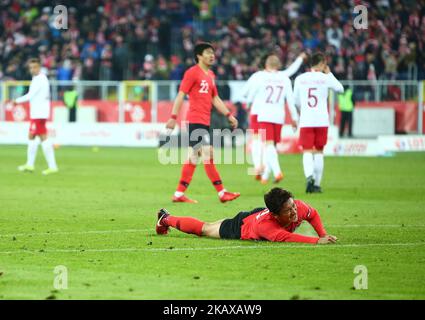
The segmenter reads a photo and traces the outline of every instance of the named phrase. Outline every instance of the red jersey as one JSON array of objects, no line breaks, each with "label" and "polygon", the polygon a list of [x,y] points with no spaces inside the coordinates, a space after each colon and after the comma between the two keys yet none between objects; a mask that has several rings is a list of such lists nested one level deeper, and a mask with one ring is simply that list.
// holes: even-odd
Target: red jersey
[{"label": "red jersey", "polygon": [[187,122],[192,123],[201,124],[209,126],[210,122],[212,103],[212,99],[218,94],[215,82],[215,74],[209,69],[207,73],[203,71],[199,65],[194,65],[185,72],[183,79],[180,85],[180,90],[189,95],[189,109],[187,115]]},{"label": "red jersey", "polygon": [[[327,234],[321,222],[319,214],[316,210],[300,200],[294,200],[297,207],[298,220],[292,223],[286,228],[282,227],[269,211],[268,209],[264,209],[248,216],[243,221],[241,229],[241,240],[265,240],[277,242],[292,242],[315,243],[320,239],[318,238]],[[312,225],[319,237],[311,237],[293,233],[295,230],[305,219],[307,221]]]}]

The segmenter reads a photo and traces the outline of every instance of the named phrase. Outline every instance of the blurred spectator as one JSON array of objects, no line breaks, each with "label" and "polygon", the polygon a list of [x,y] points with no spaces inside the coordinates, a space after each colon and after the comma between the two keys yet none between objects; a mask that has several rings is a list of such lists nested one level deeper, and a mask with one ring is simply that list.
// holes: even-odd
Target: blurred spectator
[{"label": "blurred spectator", "polygon": [[71,80],[72,78],[72,67],[71,62],[69,59],[65,59],[67,60],[64,60],[60,67],[58,68],[57,73],[57,80]]},{"label": "blurred spectator", "polygon": [[[5,79],[27,79],[29,75],[25,69],[25,61],[31,56],[39,56],[50,77],[69,79],[70,73],[74,79],[112,80],[135,79],[180,79],[185,68],[193,62],[192,52],[194,44],[200,40],[212,41],[216,49],[217,59],[216,70],[221,80],[245,79],[258,69],[259,58],[267,51],[277,51],[285,65],[289,64],[302,51],[312,52],[319,49],[328,53],[331,66],[341,79],[404,79],[425,79],[425,0],[393,0],[363,1],[368,8],[369,25],[367,30],[357,30],[353,28],[353,5],[358,1],[346,0],[327,1],[241,0],[136,0],[116,1],[108,0],[62,1],[68,8],[68,30],[56,30],[53,25],[53,6],[48,6],[46,1],[36,1],[0,0],[0,78]],[[145,56],[153,59],[147,62]],[[72,61],[70,70],[68,60]]]}]

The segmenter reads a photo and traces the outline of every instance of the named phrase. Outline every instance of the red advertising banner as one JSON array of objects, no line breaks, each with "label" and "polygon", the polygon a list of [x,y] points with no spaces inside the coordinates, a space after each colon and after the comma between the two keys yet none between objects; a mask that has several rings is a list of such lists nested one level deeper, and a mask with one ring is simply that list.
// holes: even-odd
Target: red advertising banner
[{"label": "red advertising banner", "polygon": [[[409,102],[389,101],[387,102],[358,102],[355,108],[394,108],[396,116],[396,128],[397,132],[417,132],[418,111],[416,102]],[[79,103],[79,108],[85,108],[89,107],[97,109],[97,118],[98,122],[118,122],[119,118],[119,109],[118,102],[114,101],[94,100],[81,100]],[[124,107],[124,121],[127,123],[148,123],[152,122],[152,111],[151,102],[125,102]],[[29,120],[29,103],[17,104],[6,103],[5,121],[9,121],[20,122]],[[169,119],[174,101],[158,101],[157,122],[164,123]],[[178,119],[179,123],[185,119],[189,104],[185,101],[180,112]],[[58,107],[65,107],[62,101],[52,101],[52,109]],[[235,114],[236,108],[230,101],[225,101],[228,108]],[[285,105],[287,117],[284,124],[290,124],[290,113]],[[336,123],[340,123],[340,113],[337,107],[336,114]],[[425,120],[423,126],[423,133],[425,133]],[[53,111],[49,120],[52,121]],[[425,117],[425,109],[424,111],[424,119]]]}]

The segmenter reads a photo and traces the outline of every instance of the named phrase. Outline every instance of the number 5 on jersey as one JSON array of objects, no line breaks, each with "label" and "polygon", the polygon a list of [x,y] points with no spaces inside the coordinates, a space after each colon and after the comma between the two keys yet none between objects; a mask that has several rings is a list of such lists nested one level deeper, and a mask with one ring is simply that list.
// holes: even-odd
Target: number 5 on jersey
[{"label": "number 5 on jersey", "polygon": [[314,108],[317,107],[318,100],[316,95],[313,94],[313,91],[318,89],[316,88],[309,88],[308,91],[308,105],[310,108]]}]

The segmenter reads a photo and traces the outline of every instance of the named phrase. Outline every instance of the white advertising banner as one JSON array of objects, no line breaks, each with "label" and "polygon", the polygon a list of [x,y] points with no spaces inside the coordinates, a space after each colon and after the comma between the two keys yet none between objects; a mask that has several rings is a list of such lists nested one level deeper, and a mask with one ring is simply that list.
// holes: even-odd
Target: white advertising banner
[{"label": "white advertising banner", "polygon": [[[160,133],[164,131],[164,124],[132,123],[125,124],[109,123],[97,123],[93,124],[83,123],[56,123],[48,123],[47,126],[49,136],[54,144],[65,145],[92,146],[117,146],[140,147],[157,147]],[[26,144],[28,140],[29,122],[0,122],[0,144]]]},{"label": "white advertising banner", "polygon": [[379,136],[378,139],[379,142],[386,151],[400,152],[407,151],[425,151],[425,135],[401,135],[397,136],[393,135],[391,136]]},{"label": "white advertising banner", "polygon": [[383,155],[384,151],[379,143],[377,139],[339,139],[331,141],[327,144],[324,150],[324,155],[347,156],[376,156]]}]

